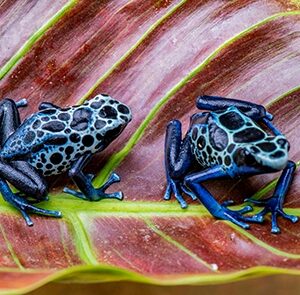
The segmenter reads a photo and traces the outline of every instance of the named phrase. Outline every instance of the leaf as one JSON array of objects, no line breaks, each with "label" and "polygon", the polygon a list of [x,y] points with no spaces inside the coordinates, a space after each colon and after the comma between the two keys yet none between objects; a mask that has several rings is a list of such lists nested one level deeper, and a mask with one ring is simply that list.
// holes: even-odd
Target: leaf
[{"label": "leaf", "polygon": [[[21,111],[23,118],[37,109],[38,103],[45,100],[64,106],[81,102],[97,93],[106,92],[130,105],[135,118],[121,136],[107,149],[97,156],[90,169],[99,173],[95,183],[99,185],[114,169],[122,176],[122,183],[113,186],[113,190],[121,189],[125,194],[124,202],[103,200],[97,203],[90,203],[74,199],[61,193],[61,186],[66,184],[65,176],[56,181],[49,200],[40,207],[62,210],[64,218],[60,220],[34,216],[35,227],[27,228],[19,213],[1,199],[0,208],[0,294],[24,293],[52,280],[93,281],[130,280],[155,284],[203,284],[234,281],[250,277],[276,273],[299,274],[300,262],[299,234],[300,223],[292,224],[280,219],[282,233],[277,236],[270,234],[270,224],[251,226],[251,230],[245,231],[231,224],[213,219],[200,203],[190,203],[188,210],[182,210],[174,200],[167,202],[162,200],[165,184],[163,160],[163,146],[165,127],[168,121],[174,118],[180,119],[186,129],[191,114],[195,112],[195,98],[201,94],[212,94],[239,98],[263,104],[276,116],[275,122],[286,135],[291,143],[290,158],[299,163],[299,124],[300,88],[299,45],[300,14],[298,1],[236,1],[162,0],[132,1],[119,1],[56,1],[50,8],[47,1],[4,2],[0,5],[1,49],[0,91],[2,97],[28,98],[30,107]],[[262,197],[271,193],[276,175],[265,175],[241,181],[215,181],[207,184],[208,188],[220,202],[230,197],[241,203],[246,196]],[[300,178],[297,172],[286,202],[287,211],[300,216],[299,197]],[[22,25],[30,20],[30,25]]]}]

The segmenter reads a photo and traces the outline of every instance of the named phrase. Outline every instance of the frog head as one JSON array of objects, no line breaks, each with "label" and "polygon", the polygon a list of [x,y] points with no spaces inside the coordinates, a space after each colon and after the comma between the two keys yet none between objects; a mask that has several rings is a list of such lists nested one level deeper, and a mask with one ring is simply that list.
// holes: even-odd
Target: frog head
[{"label": "frog head", "polygon": [[96,131],[93,132],[96,138],[99,143],[97,149],[97,150],[104,148],[111,142],[118,137],[127,125],[131,120],[132,116],[130,108],[126,105],[115,99],[105,94],[101,94],[86,102],[84,106],[88,107],[93,112],[91,116],[92,120],[92,125]]}]

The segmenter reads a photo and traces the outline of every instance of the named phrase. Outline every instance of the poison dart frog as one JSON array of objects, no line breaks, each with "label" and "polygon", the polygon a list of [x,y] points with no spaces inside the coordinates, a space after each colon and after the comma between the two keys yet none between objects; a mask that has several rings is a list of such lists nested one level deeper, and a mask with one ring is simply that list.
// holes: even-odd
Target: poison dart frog
[{"label": "poison dart frog", "polygon": [[[173,193],[183,209],[188,206],[182,195],[184,193],[194,200],[199,200],[215,218],[231,221],[245,229],[249,228],[248,222],[262,223],[267,213],[271,213],[272,233],[280,233],[276,217],[282,216],[294,223],[299,219],[295,216],[286,214],[283,210],[283,202],[294,175],[296,164],[288,159],[289,143],[286,138],[271,122],[273,117],[263,106],[239,100],[213,96],[199,96],[196,102],[197,108],[206,112],[195,113],[191,118],[189,129],[182,140],[181,123],[177,120],[172,121],[167,125],[165,145],[165,161],[167,184],[164,199],[168,201]],[[246,201],[265,206],[263,210],[252,216],[245,216],[244,214],[254,209],[249,205],[240,210],[233,211],[227,207],[234,202],[230,200],[220,205],[208,190],[204,187],[203,183],[209,180],[224,178],[237,178],[259,174],[276,172],[283,170],[279,178],[272,197],[262,200],[247,199]]]},{"label": "poison dart frog", "polygon": [[[106,189],[113,183],[120,181],[119,177],[116,173],[112,174],[104,185],[99,188],[94,188],[92,184],[92,174],[85,175],[82,171],[94,154],[105,149],[114,139],[118,137],[132,118],[129,107],[105,94],[101,94],[86,102],[82,105],[62,108],[51,103],[44,102],[39,105],[39,111],[31,115],[21,125],[18,108],[27,106],[26,98],[16,102],[10,99],[3,99],[0,103],[1,133],[0,142],[1,146],[0,157],[0,191],[4,199],[21,212],[28,226],[34,225],[28,213],[34,213],[61,218],[62,212],[38,208],[33,204],[47,199],[48,185],[45,177],[62,173],[66,171],[76,184],[80,191],[65,188],[64,192],[88,201],[97,201],[107,198],[122,200],[122,192],[105,193]],[[7,183],[12,184],[19,192],[14,194]]]}]

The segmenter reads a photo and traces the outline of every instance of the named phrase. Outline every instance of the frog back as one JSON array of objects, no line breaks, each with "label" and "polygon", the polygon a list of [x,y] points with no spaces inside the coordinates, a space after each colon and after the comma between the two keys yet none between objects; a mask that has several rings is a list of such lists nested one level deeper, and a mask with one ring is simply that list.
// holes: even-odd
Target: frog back
[{"label": "frog back", "polygon": [[233,155],[237,149],[248,147],[256,149],[260,152],[264,152],[258,147],[262,147],[266,141],[272,142],[275,139],[269,135],[249,117],[247,116],[235,107],[229,107],[228,109],[215,112],[206,113],[206,121],[199,124],[192,125],[189,132],[191,140],[192,152],[199,163],[202,167],[206,168],[218,165],[223,166],[225,170],[232,169],[235,165]]}]

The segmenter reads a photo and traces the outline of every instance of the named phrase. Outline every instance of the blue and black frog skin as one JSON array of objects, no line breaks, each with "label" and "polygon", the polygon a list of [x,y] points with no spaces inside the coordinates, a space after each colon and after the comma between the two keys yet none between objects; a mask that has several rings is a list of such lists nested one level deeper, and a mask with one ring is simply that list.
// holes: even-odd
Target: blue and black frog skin
[{"label": "blue and black frog skin", "polygon": [[[81,105],[66,108],[62,108],[52,104],[44,102],[39,105],[39,111],[33,114],[21,124],[18,108],[27,106],[27,100],[23,99],[16,103],[12,100],[6,98],[0,102],[1,133],[0,142],[1,146],[0,157],[0,191],[4,199],[21,212],[28,226],[34,225],[28,214],[33,213],[61,218],[61,212],[42,209],[35,206],[33,204],[47,199],[48,187],[45,177],[68,171],[69,175],[78,187],[80,192],[65,187],[64,192],[84,200],[97,201],[107,198],[122,200],[122,191],[108,194],[104,191],[113,183],[120,181],[119,175],[113,173],[102,187],[94,188],[92,184],[92,174],[85,175],[82,170],[94,154],[103,150],[116,138],[117,138],[131,120],[131,112],[128,106],[106,95],[102,94],[97,96]],[[19,192],[13,193],[7,183],[12,184]]]},{"label": "blue and black frog skin", "polygon": [[[289,143],[285,137],[271,122],[273,116],[265,110],[263,106],[234,99],[209,96],[200,96],[196,103],[197,108],[209,111],[194,114],[191,118],[189,130],[182,140],[181,123],[177,120],[172,121],[167,125],[165,147],[165,160],[167,183],[164,199],[168,201],[173,193],[183,209],[188,206],[181,194],[185,193],[194,200],[199,199],[210,213],[216,218],[230,221],[246,229],[250,227],[247,222],[262,223],[265,215],[270,212],[272,217],[272,233],[280,233],[276,218],[280,216],[295,223],[299,219],[295,216],[289,215],[283,212],[284,199],[292,180],[296,166],[294,162],[288,160]],[[263,205],[265,209],[253,216],[242,215],[252,210],[252,206],[245,206],[242,210],[234,211],[227,207],[234,201],[228,201],[222,204],[218,203],[207,189],[203,185],[204,181],[223,178],[235,178],[279,171],[283,171],[276,186],[272,197],[264,200],[246,200],[256,204]]]}]

